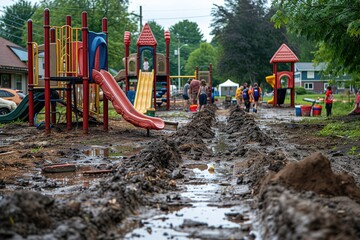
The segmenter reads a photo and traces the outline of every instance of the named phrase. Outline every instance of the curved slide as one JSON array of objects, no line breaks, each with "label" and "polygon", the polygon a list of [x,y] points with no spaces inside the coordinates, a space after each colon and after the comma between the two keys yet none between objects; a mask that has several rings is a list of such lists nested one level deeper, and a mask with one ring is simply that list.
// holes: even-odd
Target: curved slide
[{"label": "curved slide", "polygon": [[147,129],[151,129],[160,130],[164,129],[165,123],[162,119],[148,116],[141,113],[135,110],[135,109],[125,94],[121,89],[112,75],[108,72],[104,70],[100,70],[100,72],[96,70],[92,70],[92,76],[95,81],[102,89],[104,93],[107,97],[112,103],[117,113],[121,114],[125,120],[136,126]]},{"label": "curved slide", "polygon": [[[29,99],[28,94],[20,103],[17,107],[16,109],[5,115],[0,115],[0,123],[7,123],[19,120],[24,121],[28,121],[29,115],[29,108],[28,110],[29,104]],[[44,101],[39,101],[39,99],[43,99],[44,97],[44,93],[42,92],[38,92],[34,93],[34,114],[40,112],[43,107],[44,107],[45,103]]]},{"label": "curved slide", "polygon": [[[275,81],[275,76],[274,74],[266,77],[266,82],[270,84],[273,89],[274,89]],[[266,102],[269,104],[273,104],[274,100],[274,96],[269,100]]]},{"label": "curved slide", "polygon": [[152,100],[153,81],[154,79],[154,71],[150,72],[142,72],[140,69],[139,73],[138,82],[135,99],[134,104],[135,109],[141,113],[146,113],[147,109],[151,108]]}]

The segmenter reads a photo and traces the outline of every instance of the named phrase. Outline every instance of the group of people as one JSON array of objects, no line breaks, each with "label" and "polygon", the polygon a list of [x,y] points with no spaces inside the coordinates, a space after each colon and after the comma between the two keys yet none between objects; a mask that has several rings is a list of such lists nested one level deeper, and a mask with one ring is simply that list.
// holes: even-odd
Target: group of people
[{"label": "group of people", "polygon": [[256,83],[255,82],[252,86],[251,83],[248,87],[247,83],[244,83],[243,85],[237,88],[235,96],[237,102],[237,106],[240,110],[241,109],[243,108],[246,112],[250,112],[251,104],[253,104],[253,108],[252,111],[257,114],[259,103],[262,99],[262,90],[260,86]]},{"label": "group of people", "polygon": [[205,80],[203,78],[201,81],[196,79],[189,79],[185,85],[184,86],[183,92],[184,106],[184,111],[188,111],[190,103],[195,104],[199,103],[198,106],[197,111],[203,111],[207,103],[207,99],[209,90],[209,88],[207,85]]}]

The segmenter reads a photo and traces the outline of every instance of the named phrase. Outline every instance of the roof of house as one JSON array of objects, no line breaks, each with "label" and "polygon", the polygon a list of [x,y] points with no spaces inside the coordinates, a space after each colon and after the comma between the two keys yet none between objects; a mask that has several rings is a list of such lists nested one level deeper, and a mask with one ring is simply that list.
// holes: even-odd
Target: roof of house
[{"label": "roof of house", "polygon": [[270,63],[290,63],[297,62],[299,61],[297,57],[292,51],[286,44],[282,44],[275,54],[273,56],[270,61]]},{"label": "roof of house", "polygon": [[296,72],[303,71],[321,71],[326,69],[326,63],[323,63],[323,62],[316,65],[314,63],[310,62],[298,62],[296,63],[295,64],[295,70]]},{"label": "roof of house", "polygon": [[1,37],[0,38],[0,69],[15,70],[27,70],[27,64],[23,61],[27,61],[27,57],[25,57],[24,52],[26,52],[26,49],[22,48],[19,46]]}]

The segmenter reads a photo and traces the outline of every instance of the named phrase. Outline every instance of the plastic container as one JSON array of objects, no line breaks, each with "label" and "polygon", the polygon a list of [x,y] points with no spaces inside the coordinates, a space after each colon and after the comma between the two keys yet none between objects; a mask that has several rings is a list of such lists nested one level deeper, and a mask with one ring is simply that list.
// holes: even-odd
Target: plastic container
[{"label": "plastic container", "polygon": [[296,116],[301,116],[301,105],[295,105],[295,112]]},{"label": "plastic container", "polygon": [[190,105],[189,110],[190,108],[190,112],[196,112],[197,110],[198,105],[194,104],[195,105]]},{"label": "plastic container", "polygon": [[301,116],[310,116],[311,114],[311,112],[312,106],[306,105],[302,105],[301,108]]},{"label": "plastic container", "polygon": [[313,110],[313,116],[321,116],[322,106],[320,105],[314,105]]},{"label": "plastic container", "polygon": [[153,117],[155,117],[155,109],[153,108],[149,108],[148,110],[147,108],[146,115]]}]

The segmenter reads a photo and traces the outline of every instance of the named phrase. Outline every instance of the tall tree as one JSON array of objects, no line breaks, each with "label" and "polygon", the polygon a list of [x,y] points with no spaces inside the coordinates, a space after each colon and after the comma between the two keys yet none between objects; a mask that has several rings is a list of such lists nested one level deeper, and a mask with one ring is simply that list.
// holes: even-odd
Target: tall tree
[{"label": "tall tree", "polygon": [[[171,39],[170,52],[174,54],[170,56],[170,69],[171,75],[178,75],[178,50],[180,50],[180,61],[182,67],[183,64],[188,58],[190,54],[194,49],[198,48],[201,42],[204,42],[203,36],[197,23],[188,21],[189,20],[184,20],[177,23],[170,27]],[[187,47],[181,47],[185,45]]]},{"label": "tall tree", "polygon": [[263,1],[239,0],[240,1],[225,0],[225,6],[216,6],[213,12],[214,20],[212,25],[213,29],[212,33],[215,35],[215,39],[221,49],[217,67],[218,72],[221,73],[224,79],[229,78],[238,83],[249,82],[257,82],[264,81],[265,76],[272,73],[269,61],[275,52],[286,39],[284,33],[284,29],[275,30],[269,20],[269,14],[266,14]]},{"label": "tall tree", "polygon": [[[194,70],[198,67],[201,68],[198,70],[205,69],[203,68],[208,69],[210,64],[216,65],[216,49],[210,44],[205,42],[200,44],[199,48],[198,48],[191,52],[191,53],[186,63],[185,67],[185,71],[187,75],[191,75],[194,74]],[[213,86],[217,85],[217,81],[213,81]]]},{"label": "tall tree", "polygon": [[18,45],[25,47],[26,45],[25,41],[23,41],[23,36],[27,34],[26,23],[29,18],[31,18],[37,7],[37,4],[32,5],[31,1],[23,0],[19,0],[12,5],[4,7],[3,14],[0,18],[0,36]]},{"label": "tall tree", "polygon": [[319,50],[317,54],[318,61],[325,61],[329,62],[328,69],[336,75],[346,72],[353,73],[357,76],[360,71],[360,47],[360,27],[359,12],[360,0],[318,0],[308,1],[286,0],[276,0],[272,3],[277,6],[278,10],[272,19],[277,27],[282,25],[286,25],[290,31],[303,36],[310,40],[319,43]]}]

